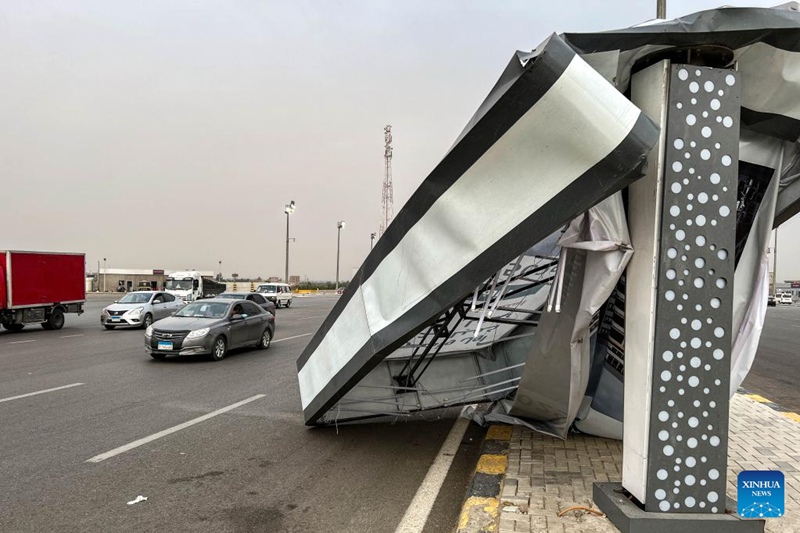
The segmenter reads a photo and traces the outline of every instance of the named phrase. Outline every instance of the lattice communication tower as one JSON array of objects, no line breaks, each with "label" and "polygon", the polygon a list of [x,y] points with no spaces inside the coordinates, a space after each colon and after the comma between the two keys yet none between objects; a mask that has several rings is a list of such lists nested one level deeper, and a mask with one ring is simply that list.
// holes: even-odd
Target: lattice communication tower
[{"label": "lattice communication tower", "polygon": [[382,216],[379,235],[383,235],[391,222],[394,214],[393,201],[393,195],[392,172],[391,164],[392,160],[392,140],[391,125],[386,125],[384,129],[385,150],[384,154],[385,166],[382,196]]}]

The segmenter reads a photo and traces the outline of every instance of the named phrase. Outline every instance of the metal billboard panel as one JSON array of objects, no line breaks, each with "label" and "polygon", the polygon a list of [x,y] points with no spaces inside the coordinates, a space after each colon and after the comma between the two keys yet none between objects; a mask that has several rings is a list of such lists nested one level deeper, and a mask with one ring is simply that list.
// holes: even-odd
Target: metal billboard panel
[{"label": "metal billboard panel", "polygon": [[532,61],[511,68],[517,71],[489,100],[493,102],[427,178],[391,224],[298,361],[298,375],[306,424],[314,423],[379,362],[503,266],[574,217],[640,177],[646,155],[658,135],[651,121],[570,49],[558,36],[552,36]]}]

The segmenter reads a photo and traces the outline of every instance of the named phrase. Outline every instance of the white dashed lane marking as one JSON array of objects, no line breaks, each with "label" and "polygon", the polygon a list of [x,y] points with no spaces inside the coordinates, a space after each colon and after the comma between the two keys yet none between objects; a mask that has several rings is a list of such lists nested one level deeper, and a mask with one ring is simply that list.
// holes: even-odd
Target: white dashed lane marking
[{"label": "white dashed lane marking", "polygon": [[314,334],[312,333],[305,333],[307,334],[303,334],[275,340],[271,341],[274,343],[291,340],[294,339],[309,336]]},{"label": "white dashed lane marking", "polygon": [[97,463],[141,446],[176,432],[187,428],[217,416],[264,397],[264,394],[259,394],[249,398],[194,419],[143,438],[88,459],[86,462]]},{"label": "white dashed lane marking", "polygon": [[84,385],[83,383],[75,383],[67,385],[58,387],[29,393],[7,398],[0,399],[0,403],[6,402],[47,393],[66,389],[79,386]]}]

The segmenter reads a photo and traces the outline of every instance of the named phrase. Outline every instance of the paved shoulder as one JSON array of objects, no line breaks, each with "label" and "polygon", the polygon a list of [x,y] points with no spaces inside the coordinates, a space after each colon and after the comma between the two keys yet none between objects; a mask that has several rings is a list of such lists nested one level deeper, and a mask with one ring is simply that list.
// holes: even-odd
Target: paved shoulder
[{"label": "paved shoulder", "polygon": [[[534,432],[524,427],[493,426],[485,438],[484,449],[462,510],[457,533],[510,532],[613,533],[619,531],[596,507],[592,499],[592,489],[594,481],[617,482],[621,480],[622,456],[622,442],[573,433],[564,441]],[[787,412],[761,396],[739,393],[731,401],[728,464],[728,495],[735,500],[737,476],[742,470],[779,470],[784,473],[786,482],[786,510],[784,518],[767,520],[766,532],[785,533],[800,531],[800,452],[797,444],[800,440],[800,418],[796,413]]]}]

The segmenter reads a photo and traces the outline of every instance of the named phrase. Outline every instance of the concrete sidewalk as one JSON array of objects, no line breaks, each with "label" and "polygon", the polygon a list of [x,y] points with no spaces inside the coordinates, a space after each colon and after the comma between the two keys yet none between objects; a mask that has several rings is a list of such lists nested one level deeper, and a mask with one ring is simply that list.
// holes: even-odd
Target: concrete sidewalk
[{"label": "concrete sidewalk", "polygon": [[[501,533],[522,532],[550,532],[565,533],[614,532],[618,531],[607,518],[583,510],[573,510],[557,516],[574,505],[597,510],[592,499],[592,484],[596,481],[621,481],[622,442],[572,433],[565,442],[516,425],[511,433],[508,445],[507,466],[496,506],[483,506],[484,512],[464,508],[458,533],[493,531]],[[774,405],[759,396],[739,393],[731,400],[729,453],[728,458],[728,496],[736,500],[736,482],[738,474],[743,470],[774,469],[781,470],[785,476],[786,509],[784,518],[766,520],[766,532],[785,533],[800,531],[800,415],[778,411]]]}]

